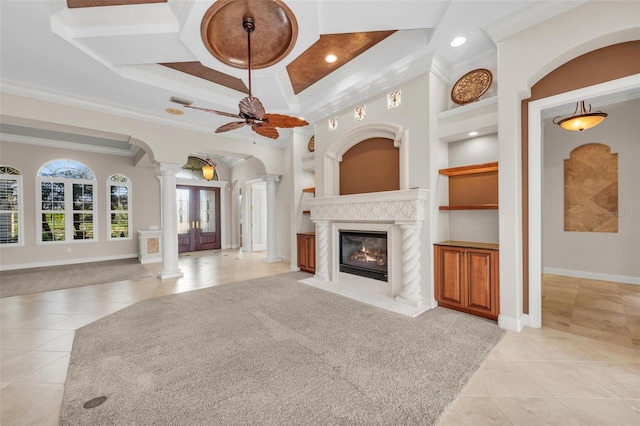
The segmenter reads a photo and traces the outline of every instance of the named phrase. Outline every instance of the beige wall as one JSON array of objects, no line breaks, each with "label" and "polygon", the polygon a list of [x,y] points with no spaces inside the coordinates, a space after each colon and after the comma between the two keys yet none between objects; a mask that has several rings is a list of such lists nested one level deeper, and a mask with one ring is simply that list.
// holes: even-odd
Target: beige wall
[{"label": "beige wall", "polygon": [[[138,250],[137,230],[144,230],[151,226],[160,226],[160,189],[155,167],[134,167],[132,157],[42,146],[30,144],[0,141],[1,163],[18,169],[23,177],[22,202],[24,226],[24,245],[19,247],[0,247],[0,269],[14,269],[18,267],[33,267],[57,264],[66,264],[137,256]],[[66,158],[79,161],[91,169],[96,176],[97,230],[98,240],[38,244],[36,232],[36,175],[40,167],[50,160]],[[132,219],[130,240],[112,241],[107,240],[107,187],[106,178],[115,173],[123,174],[131,180]]]},{"label": "beige wall", "polygon": [[[544,131],[543,208],[543,264],[546,271],[588,277],[600,274],[607,276],[610,280],[636,277],[640,284],[640,191],[640,143],[640,121],[640,99],[607,106],[592,106],[609,114],[606,120],[597,127],[580,132],[567,131],[551,123],[551,119],[545,120]],[[571,150],[588,143],[600,143],[609,146],[612,154],[618,154],[618,212],[619,228],[617,233],[589,232],[564,232],[564,160],[569,158]],[[573,105],[567,105],[567,115],[573,111]]]}]

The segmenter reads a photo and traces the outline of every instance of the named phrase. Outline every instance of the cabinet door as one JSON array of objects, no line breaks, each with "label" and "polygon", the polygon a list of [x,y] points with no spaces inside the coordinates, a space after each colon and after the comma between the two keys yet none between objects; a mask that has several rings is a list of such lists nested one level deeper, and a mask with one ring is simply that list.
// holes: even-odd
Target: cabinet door
[{"label": "cabinet door", "polygon": [[467,294],[466,307],[479,313],[490,314],[497,314],[496,303],[496,298],[495,275],[497,272],[493,267],[493,263],[495,252],[491,250],[471,249],[465,249],[466,252],[464,261],[466,265],[466,292]]},{"label": "cabinet door", "polygon": [[315,236],[311,235],[307,237],[307,266],[309,272],[315,273],[315,260],[316,256],[315,249]]},{"label": "cabinet door", "polygon": [[460,248],[436,246],[436,299],[440,302],[444,302],[443,305],[450,305],[463,306],[464,302],[463,275],[463,263],[461,260],[464,250]]},{"label": "cabinet door", "polygon": [[298,260],[298,267],[302,270],[308,269],[307,258],[308,260],[308,249],[307,238],[303,235],[298,235],[297,238]]}]

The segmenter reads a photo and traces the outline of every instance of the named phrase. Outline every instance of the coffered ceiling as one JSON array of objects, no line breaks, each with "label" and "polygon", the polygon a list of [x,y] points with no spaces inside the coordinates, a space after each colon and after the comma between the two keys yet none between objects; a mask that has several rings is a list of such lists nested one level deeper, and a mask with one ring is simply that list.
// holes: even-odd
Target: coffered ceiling
[{"label": "coffered ceiling", "polygon": [[[211,131],[227,121],[226,117],[190,110],[181,115],[169,115],[166,110],[181,107],[168,101],[173,96],[189,100],[201,107],[237,113],[238,103],[248,92],[247,69],[242,57],[231,65],[213,55],[203,36],[203,21],[210,8],[229,3],[242,3],[257,25],[252,40],[271,39],[282,31],[254,5],[273,1],[258,0],[82,0],[1,0],[0,74],[3,92],[53,99],[198,130]],[[563,12],[581,2],[396,0],[390,1],[277,0],[291,11],[296,26],[293,43],[278,61],[253,71],[253,91],[269,112],[296,115],[313,122],[384,90],[395,89],[402,82],[427,72],[436,57],[441,77],[452,83],[472,68],[496,66],[496,46],[494,40]],[[231,22],[238,30],[221,32],[215,36],[223,46],[238,45],[237,52],[244,52],[247,40],[240,23]],[[457,35],[465,35],[468,43],[456,49],[448,43]],[[254,138],[250,129],[240,129],[228,137]],[[337,56],[336,62],[328,63],[324,59],[329,52]]]}]

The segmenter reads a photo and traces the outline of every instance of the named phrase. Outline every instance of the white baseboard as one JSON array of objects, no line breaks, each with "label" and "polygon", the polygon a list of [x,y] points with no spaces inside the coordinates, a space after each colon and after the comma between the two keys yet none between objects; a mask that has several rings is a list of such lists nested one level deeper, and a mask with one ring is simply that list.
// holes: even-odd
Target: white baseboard
[{"label": "white baseboard", "polygon": [[522,331],[523,327],[528,325],[528,314],[523,314],[518,318],[510,317],[500,314],[498,317],[498,326],[506,330],[514,331],[518,332]]},{"label": "white baseboard", "polygon": [[591,272],[585,271],[580,271],[557,268],[545,267],[543,269],[543,273],[548,274],[559,275],[580,278],[608,281],[629,284],[640,285],[640,277],[626,276]]},{"label": "white baseboard", "polygon": [[128,254],[89,258],[84,258],[68,259],[53,261],[39,262],[8,265],[0,265],[0,271],[4,271],[22,269],[26,269],[44,267],[77,264],[113,260],[132,258],[137,258],[139,253],[131,253],[133,254]]}]

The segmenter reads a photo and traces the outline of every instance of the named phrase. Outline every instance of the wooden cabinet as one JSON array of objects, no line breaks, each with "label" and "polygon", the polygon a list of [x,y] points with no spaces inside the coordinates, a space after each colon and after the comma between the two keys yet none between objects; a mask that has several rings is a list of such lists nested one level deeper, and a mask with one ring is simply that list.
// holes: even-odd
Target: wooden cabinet
[{"label": "wooden cabinet", "polygon": [[498,264],[499,254],[496,244],[470,243],[459,242],[445,242],[435,245],[435,297],[439,305],[445,307],[496,320],[499,313],[499,283]]},{"label": "wooden cabinet", "polygon": [[439,174],[449,177],[449,205],[444,206],[440,206],[440,210],[463,210],[498,209],[498,162],[490,163],[480,164],[444,169],[439,169]]},{"label": "wooden cabinet", "polygon": [[297,233],[297,250],[298,266],[301,270],[306,272],[315,273],[315,233]]}]

